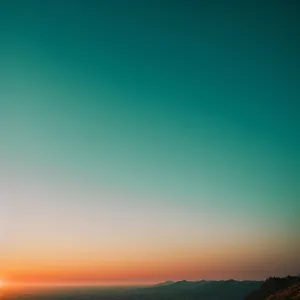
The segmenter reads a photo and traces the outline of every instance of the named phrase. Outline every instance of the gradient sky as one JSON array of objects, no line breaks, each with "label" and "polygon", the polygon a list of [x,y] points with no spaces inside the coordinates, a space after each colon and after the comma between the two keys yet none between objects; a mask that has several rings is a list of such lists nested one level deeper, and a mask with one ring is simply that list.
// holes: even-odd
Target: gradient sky
[{"label": "gradient sky", "polygon": [[105,282],[151,282],[170,279],[261,279],[267,276],[300,273],[300,227],[299,148],[300,50],[299,1],[195,1],[81,0],[66,1],[16,0],[1,1],[0,12],[0,102],[0,185],[0,276],[10,281]]}]

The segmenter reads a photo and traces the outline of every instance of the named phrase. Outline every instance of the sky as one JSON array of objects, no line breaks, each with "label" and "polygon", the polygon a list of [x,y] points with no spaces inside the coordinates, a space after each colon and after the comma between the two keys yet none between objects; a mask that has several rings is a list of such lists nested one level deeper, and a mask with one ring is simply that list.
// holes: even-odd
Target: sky
[{"label": "sky", "polygon": [[281,276],[300,273],[300,221],[299,156],[300,42],[299,1],[191,1],[84,0],[65,1],[16,0],[0,2],[0,142],[0,278],[12,282],[80,282],[123,283],[156,282],[166,280],[235,279],[263,279],[269,276]]}]

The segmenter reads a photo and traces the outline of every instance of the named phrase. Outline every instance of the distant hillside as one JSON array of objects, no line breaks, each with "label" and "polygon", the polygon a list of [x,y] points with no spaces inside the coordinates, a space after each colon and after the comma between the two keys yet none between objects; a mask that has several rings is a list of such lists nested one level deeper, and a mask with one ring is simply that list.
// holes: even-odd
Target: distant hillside
[{"label": "distant hillside", "polygon": [[296,276],[288,276],[283,278],[275,277],[268,278],[260,287],[260,288],[254,291],[247,296],[244,300],[300,300],[300,277]]},{"label": "distant hillside", "polygon": [[168,281],[161,284],[140,288],[114,289],[88,288],[61,290],[49,292],[39,292],[16,296],[17,297],[6,297],[5,300],[101,300],[99,299],[106,300],[242,300],[252,291],[258,288],[263,283],[259,281],[237,281],[233,280],[219,281],[207,281],[203,280],[199,281],[186,281],[185,280],[176,282]]},{"label": "distant hillside", "polygon": [[166,282],[162,282],[155,285],[153,286],[157,286],[156,287],[169,285],[174,283],[174,281],[164,281]]},{"label": "distant hillside", "polygon": [[258,288],[263,283],[260,281],[237,281],[233,280],[217,281],[208,281],[204,280],[198,281],[184,281],[169,282],[142,289],[133,294],[131,293],[126,300],[153,300],[151,299],[160,300],[197,300],[201,299],[208,300],[239,300],[243,299],[252,291]]}]

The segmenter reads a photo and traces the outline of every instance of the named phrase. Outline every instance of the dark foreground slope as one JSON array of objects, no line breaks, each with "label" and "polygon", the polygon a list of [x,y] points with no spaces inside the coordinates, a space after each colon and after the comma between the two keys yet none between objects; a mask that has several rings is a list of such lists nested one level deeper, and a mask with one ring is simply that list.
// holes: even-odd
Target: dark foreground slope
[{"label": "dark foreground slope", "polygon": [[67,291],[61,291],[42,293],[34,293],[4,298],[8,300],[14,299],[23,300],[67,300],[65,299],[74,300],[129,300],[242,300],[252,291],[258,288],[262,283],[258,281],[237,281],[233,280],[223,281],[206,281],[191,282],[187,281],[171,282],[154,286],[141,288],[121,289],[112,289],[108,290],[95,288],[91,289],[75,289]]},{"label": "dark foreground slope", "polygon": [[268,278],[260,287],[260,288],[254,291],[247,296],[244,300],[300,300],[300,277],[296,276],[288,276],[284,278],[274,277]]}]

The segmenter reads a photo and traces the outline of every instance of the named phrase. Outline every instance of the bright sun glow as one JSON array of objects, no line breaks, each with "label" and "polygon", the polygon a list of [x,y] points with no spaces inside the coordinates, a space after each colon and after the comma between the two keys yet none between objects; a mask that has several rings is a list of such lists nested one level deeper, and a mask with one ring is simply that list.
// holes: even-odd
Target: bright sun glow
[{"label": "bright sun glow", "polygon": [[2,280],[0,280],[0,288],[4,286],[5,282]]}]

